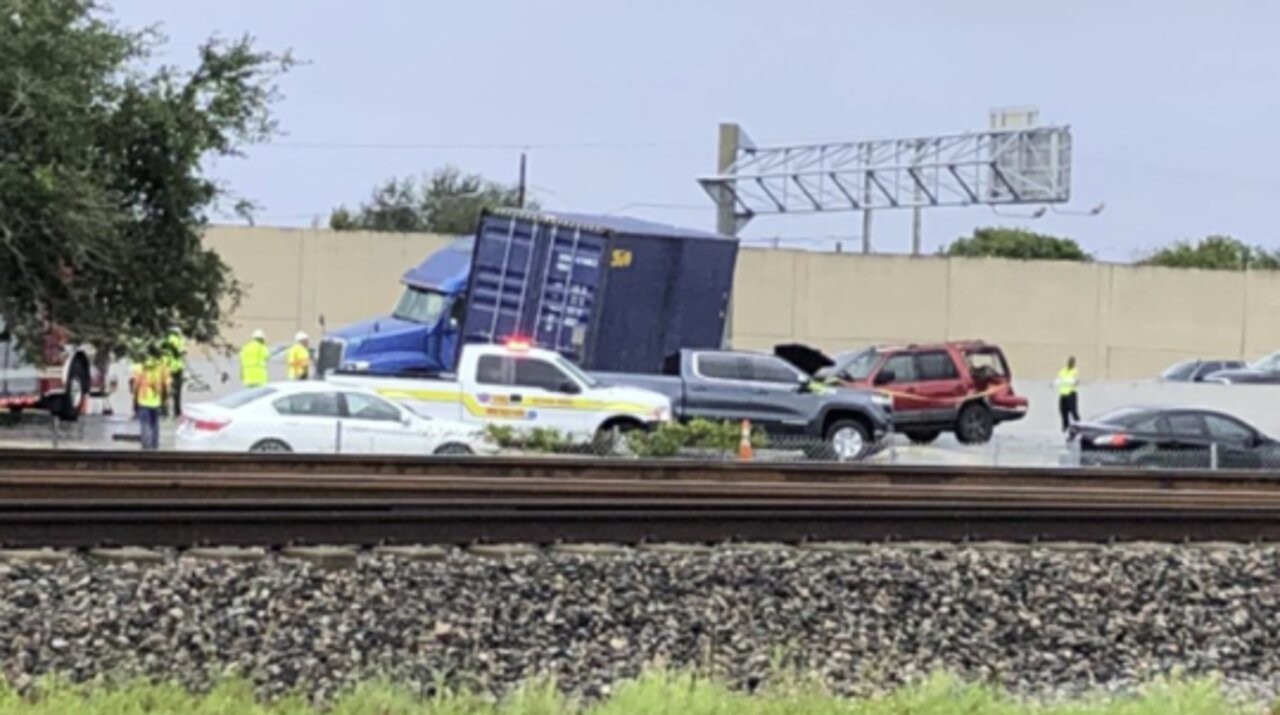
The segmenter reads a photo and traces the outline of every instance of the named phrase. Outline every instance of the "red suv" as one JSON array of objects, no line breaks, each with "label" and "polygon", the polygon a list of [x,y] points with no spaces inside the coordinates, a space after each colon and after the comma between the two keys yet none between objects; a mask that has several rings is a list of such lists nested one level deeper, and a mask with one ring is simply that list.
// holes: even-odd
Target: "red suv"
[{"label": "red suv", "polygon": [[968,444],[989,442],[996,424],[1023,418],[1028,410],[1028,399],[1014,394],[1011,371],[1000,347],[980,341],[957,341],[943,343],[872,347],[837,354],[832,358],[804,345],[777,346],[775,353],[820,379],[849,386],[877,389],[893,396],[894,428],[916,443],[930,443],[945,431],[953,431],[960,442]]}]

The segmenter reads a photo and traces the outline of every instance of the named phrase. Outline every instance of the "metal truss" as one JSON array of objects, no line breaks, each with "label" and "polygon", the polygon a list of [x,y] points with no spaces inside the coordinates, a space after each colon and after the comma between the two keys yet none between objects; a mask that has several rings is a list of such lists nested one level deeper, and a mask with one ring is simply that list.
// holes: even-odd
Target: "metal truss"
[{"label": "metal truss", "polygon": [[735,158],[719,175],[700,178],[699,182],[721,209],[730,207],[740,226],[754,215],[835,211],[868,211],[872,209],[1068,202],[1070,195],[1071,135],[1067,125],[906,139],[764,147],[756,147],[743,137],[737,142]]}]

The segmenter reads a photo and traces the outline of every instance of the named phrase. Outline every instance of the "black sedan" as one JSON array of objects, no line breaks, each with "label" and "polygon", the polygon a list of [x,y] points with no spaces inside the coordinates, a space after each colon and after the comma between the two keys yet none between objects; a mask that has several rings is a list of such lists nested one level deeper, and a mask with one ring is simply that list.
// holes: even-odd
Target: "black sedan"
[{"label": "black sedan", "polygon": [[1167,369],[1158,378],[1163,381],[1178,382],[1203,382],[1209,375],[1226,370],[1234,370],[1246,367],[1246,363],[1241,360],[1211,359],[1213,360],[1193,359],[1177,363]]},{"label": "black sedan", "polygon": [[1079,443],[1081,464],[1085,466],[1131,466],[1200,469],[1211,468],[1236,469],[1259,469],[1280,467],[1280,444],[1239,419],[1213,410],[1158,407],[1125,407],[1072,426],[1068,438]]},{"label": "black sedan", "polygon": [[1241,368],[1223,370],[1209,374],[1202,382],[1226,384],[1280,384],[1280,350]]}]

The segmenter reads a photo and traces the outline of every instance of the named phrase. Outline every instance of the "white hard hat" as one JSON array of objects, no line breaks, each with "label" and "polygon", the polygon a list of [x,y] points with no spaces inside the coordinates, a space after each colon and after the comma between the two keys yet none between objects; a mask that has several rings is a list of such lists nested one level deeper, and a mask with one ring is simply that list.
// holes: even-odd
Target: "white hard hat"
[{"label": "white hard hat", "polygon": [[295,336],[295,341],[306,341],[310,339],[306,332],[302,331],[298,331]]},{"label": "white hard hat", "polygon": [[253,339],[265,340],[265,334],[264,330],[260,329],[255,329],[252,334]]}]

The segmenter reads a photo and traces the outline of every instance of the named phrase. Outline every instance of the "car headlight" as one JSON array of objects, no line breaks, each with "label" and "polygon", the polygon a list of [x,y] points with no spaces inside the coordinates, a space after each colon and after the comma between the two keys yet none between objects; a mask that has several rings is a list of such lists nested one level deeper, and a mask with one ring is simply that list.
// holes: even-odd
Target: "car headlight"
[{"label": "car headlight", "polygon": [[892,406],[893,399],[890,395],[878,392],[872,394],[872,403],[884,407],[888,407]]},{"label": "car headlight", "polygon": [[344,364],[342,369],[352,371],[367,371],[370,367],[370,361],[359,360],[357,361],[351,361]]},{"label": "car headlight", "polygon": [[669,406],[663,406],[652,411],[651,415],[654,421],[663,422],[671,420],[671,410]]}]

